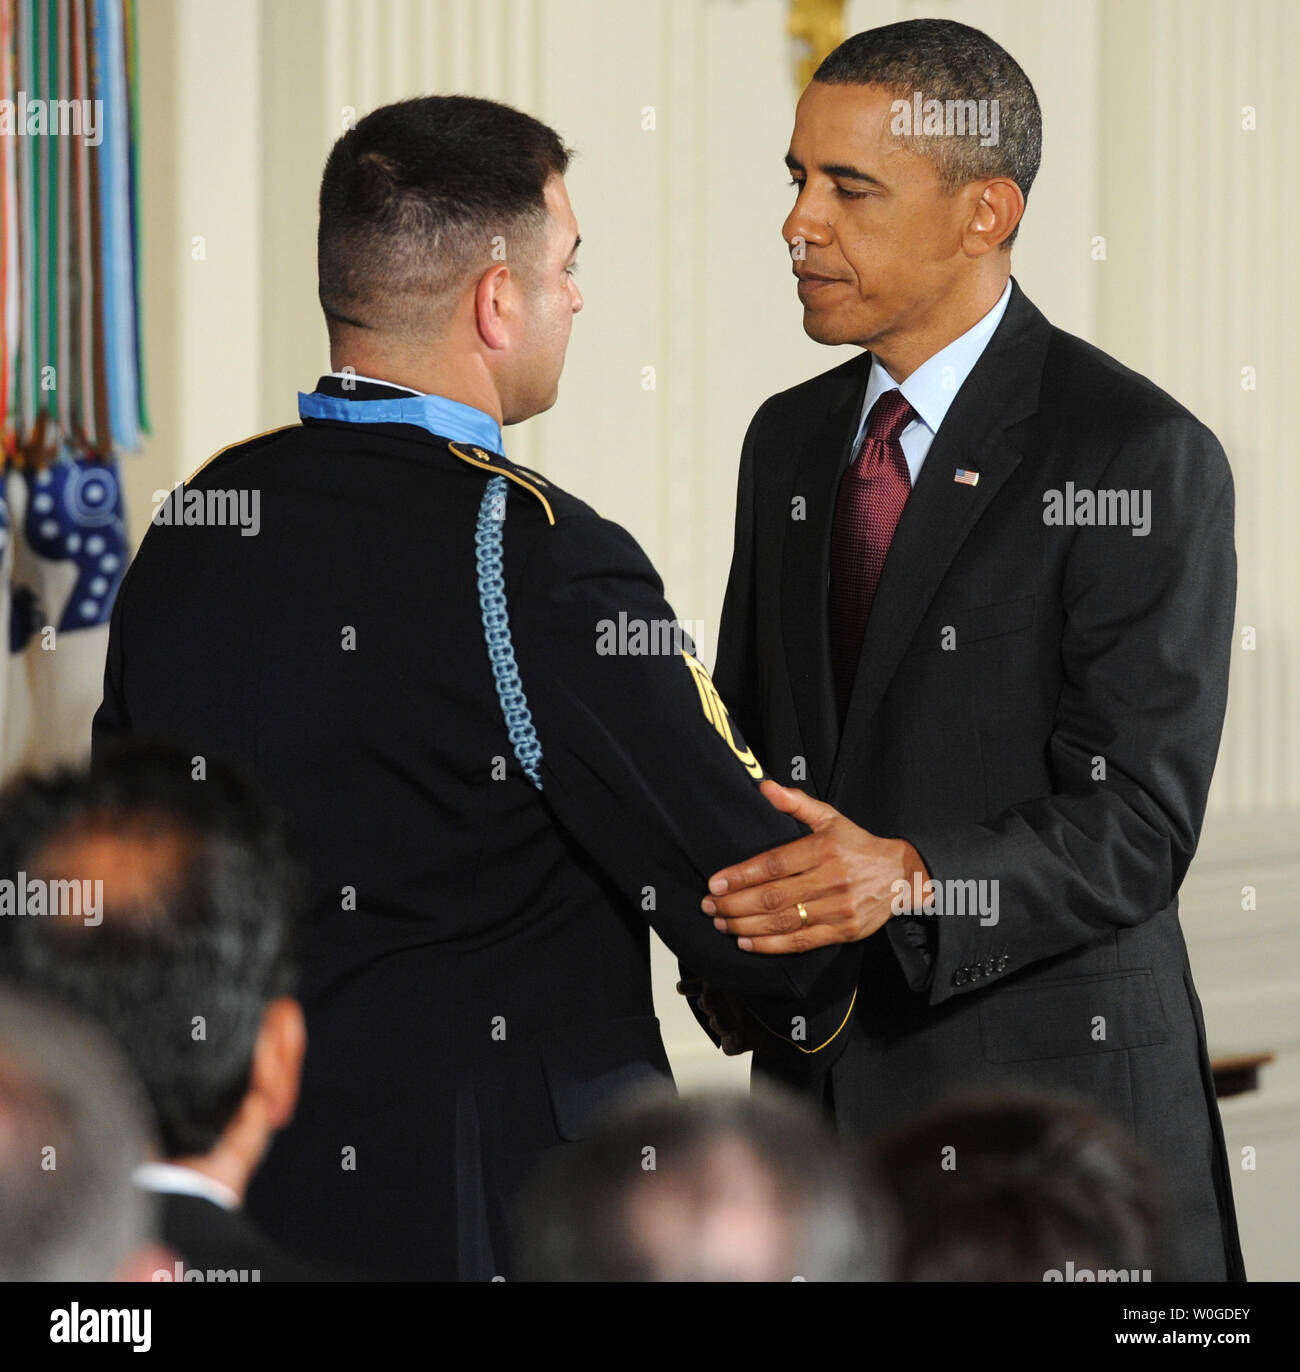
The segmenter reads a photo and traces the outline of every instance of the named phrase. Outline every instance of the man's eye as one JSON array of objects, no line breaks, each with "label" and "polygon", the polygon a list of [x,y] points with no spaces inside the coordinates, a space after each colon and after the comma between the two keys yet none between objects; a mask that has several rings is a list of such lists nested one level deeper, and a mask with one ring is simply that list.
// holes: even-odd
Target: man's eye
[{"label": "man's eye", "polygon": [[[853,191],[837,185],[835,189],[836,194],[841,198],[854,200],[868,198],[872,195],[872,191]],[[792,179],[787,183],[790,187],[801,188],[805,183],[800,180]]]},{"label": "man's eye", "polygon": [[578,267],[578,263],[573,263],[566,267],[565,270],[566,274],[571,277],[577,273]]}]

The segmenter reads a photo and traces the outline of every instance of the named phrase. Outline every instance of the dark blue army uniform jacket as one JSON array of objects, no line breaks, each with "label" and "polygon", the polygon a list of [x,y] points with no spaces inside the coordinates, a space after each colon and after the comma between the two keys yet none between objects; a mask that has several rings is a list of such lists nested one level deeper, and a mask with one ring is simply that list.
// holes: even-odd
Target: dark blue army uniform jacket
[{"label": "dark blue army uniform jacket", "polygon": [[[116,601],[95,749],[122,735],[146,735],[246,767],[290,815],[311,880],[301,991],[310,1035],[300,1106],[256,1177],[248,1204],[254,1218],[291,1252],[386,1277],[483,1279],[516,1274],[518,1191],[546,1151],[589,1133],[602,1110],[626,1091],[672,1080],[651,998],[650,928],[698,975],[746,995],[765,1026],[765,1050],[796,1074],[828,1065],[856,985],[855,950],[769,958],[741,952],[698,908],[712,871],[804,832],[757,792],[763,773],[686,643],[676,642],[659,578],[631,536],[571,496],[496,454],[404,424],[308,420],[227,448],[199,470],[184,492],[258,491],[257,535],[210,523],[150,527]],[[504,598],[513,668],[527,711],[509,724],[487,646],[480,580]],[[491,544],[501,547],[500,583],[482,561]],[[382,398],[392,391],[356,381],[352,398]],[[339,382],[325,377],[320,390],[343,396]]]}]

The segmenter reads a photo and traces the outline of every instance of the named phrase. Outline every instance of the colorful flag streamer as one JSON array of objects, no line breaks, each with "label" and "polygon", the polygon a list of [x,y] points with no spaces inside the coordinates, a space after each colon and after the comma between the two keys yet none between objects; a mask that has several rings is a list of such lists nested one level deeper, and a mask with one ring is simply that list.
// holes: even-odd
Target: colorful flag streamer
[{"label": "colorful flag streamer", "polygon": [[0,377],[2,477],[0,481],[0,643],[8,642],[9,656],[0,678],[0,771],[83,755],[89,745],[89,718],[98,702],[107,620],[128,558],[119,457],[136,450],[147,427],[141,353],[137,62],[134,0],[0,0]]}]

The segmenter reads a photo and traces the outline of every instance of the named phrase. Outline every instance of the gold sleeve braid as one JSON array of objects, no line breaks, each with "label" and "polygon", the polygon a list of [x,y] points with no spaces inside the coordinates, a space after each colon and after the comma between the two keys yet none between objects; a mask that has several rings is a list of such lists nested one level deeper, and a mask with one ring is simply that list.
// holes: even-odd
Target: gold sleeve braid
[{"label": "gold sleeve braid", "polygon": [[772,1029],[761,1019],[751,1011],[750,1015],[768,1034],[805,1055],[812,1055],[818,1053],[835,1041],[851,1019],[856,1001],[857,989],[855,988],[847,1011],[839,1026],[825,1041],[816,1047],[808,1048],[797,1043],[791,1038]]}]

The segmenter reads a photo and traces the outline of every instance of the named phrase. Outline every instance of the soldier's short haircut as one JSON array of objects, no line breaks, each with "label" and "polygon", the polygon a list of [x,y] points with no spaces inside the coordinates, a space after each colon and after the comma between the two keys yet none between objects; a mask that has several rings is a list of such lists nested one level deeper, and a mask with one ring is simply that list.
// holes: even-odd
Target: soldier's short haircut
[{"label": "soldier's short haircut", "polygon": [[332,333],[346,324],[416,341],[442,333],[468,280],[492,264],[494,245],[511,267],[528,271],[547,220],[545,186],[552,176],[565,174],[571,154],[553,129],[536,119],[499,102],[464,96],[429,96],[405,100],[374,110],[336,141],[326,163],[320,187],[318,245],[319,298]]},{"label": "soldier's short haircut", "polygon": [[151,1233],[155,1217],[155,1199],[133,1183],[134,1168],[146,1159],[151,1144],[149,1107],[115,1046],[96,1025],[79,1020],[64,1009],[0,986],[0,1281],[109,1281]]},{"label": "soldier's short haircut", "polygon": [[[1025,72],[1003,48],[981,30],[950,20],[916,19],[883,26],[851,36],[827,56],[814,74],[814,81],[830,84],[877,85],[898,99],[912,101],[914,93],[943,102],[998,101],[998,137],[988,146],[969,133],[923,135],[914,132],[899,140],[934,163],[942,190],[949,193],[974,180],[1004,177],[1015,181],[1026,201],[1040,164],[1042,127],[1038,98]],[[1019,224],[1001,245],[1008,248],[1018,235]]]}]

